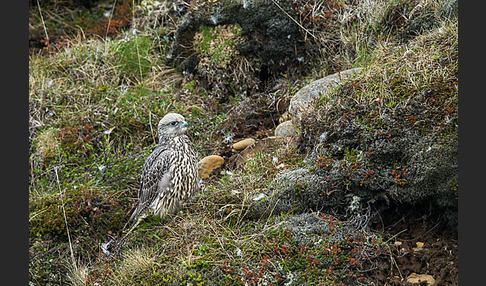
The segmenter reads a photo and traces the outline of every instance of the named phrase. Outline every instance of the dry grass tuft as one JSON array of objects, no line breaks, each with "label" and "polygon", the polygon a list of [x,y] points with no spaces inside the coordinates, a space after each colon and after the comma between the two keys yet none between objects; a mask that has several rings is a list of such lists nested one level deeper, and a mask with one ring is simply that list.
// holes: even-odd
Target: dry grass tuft
[{"label": "dry grass tuft", "polygon": [[73,264],[69,262],[65,263],[68,265],[68,270],[66,275],[69,282],[74,286],[82,286],[87,285],[88,279],[88,267],[81,265]]},{"label": "dry grass tuft", "polygon": [[60,143],[57,136],[58,131],[52,127],[48,129],[44,130],[37,136],[36,140],[36,144],[35,151],[33,155],[36,158],[40,159],[42,165],[47,165],[49,159],[51,159],[59,154]]},{"label": "dry grass tuft", "polygon": [[[361,94],[360,101],[364,101],[371,102],[377,98],[389,98],[395,96],[393,84],[399,81],[401,86],[409,88],[403,90],[414,90],[418,92],[423,88],[433,86],[438,81],[457,81],[458,64],[457,66],[458,54],[458,35],[457,22],[443,21],[438,27],[430,31],[419,36],[409,43],[396,46],[385,47],[376,52],[374,64],[364,70],[362,75],[364,81],[372,82],[376,82],[380,83],[375,85],[376,88],[364,89],[365,93]],[[457,85],[453,88],[458,89]]]},{"label": "dry grass tuft", "polygon": [[[153,269],[156,265],[156,258],[151,250],[145,249],[133,249],[124,253],[124,254],[119,265],[110,279],[110,283],[113,285],[132,285],[136,281],[145,281],[146,278],[150,278],[150,274],[153,274]],[[146,281],[149,282],[150,280]]]},{"label": "dry grass tuft", "polygon": [[454,18],[455,11],[454,1],[444,0],[410,0],[398,1],[376,0],[354,1],[329,1],[324,4],[318,1],[295,1],[296,9],[301,15],[301,25],[307,27],[305,33],[308,31],[316,37],[316,44],[320,46],[321,56],[321,65],[318,69],[325,71],[329,74],[350,68],[367,65],[372,58],[373,51],[384,46],[390,46],[407,42],[423,32],[438,26],[442,20]]}]

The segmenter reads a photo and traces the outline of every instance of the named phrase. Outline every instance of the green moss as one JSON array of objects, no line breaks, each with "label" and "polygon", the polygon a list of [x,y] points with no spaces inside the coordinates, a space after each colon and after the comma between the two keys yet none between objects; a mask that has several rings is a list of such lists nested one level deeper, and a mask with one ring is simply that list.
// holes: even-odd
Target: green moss
[{"label": "green moss", "polygon": [[225,25],[213,27],[214,26],[200,26],[200,30],[198,34],[196,34],[194,44],[195,49],[200,53],[202,58],[206,57],[206,61],[216,66],[225,68],[230,63],[237,52],[233,48],[236,42],[241,35],[241,28],[237,23],[232,25]]}]

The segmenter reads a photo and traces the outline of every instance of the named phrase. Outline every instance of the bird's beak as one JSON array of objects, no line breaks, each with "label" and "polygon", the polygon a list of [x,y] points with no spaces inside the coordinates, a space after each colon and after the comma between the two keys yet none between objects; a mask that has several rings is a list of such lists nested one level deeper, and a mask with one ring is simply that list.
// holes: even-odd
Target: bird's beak
[{"label": "bird's beak", "polygon": [[180,121],[180,127],[182,127],[183,128],[188,126],[188,123],[186,121],[182,121],[181,123]]}]

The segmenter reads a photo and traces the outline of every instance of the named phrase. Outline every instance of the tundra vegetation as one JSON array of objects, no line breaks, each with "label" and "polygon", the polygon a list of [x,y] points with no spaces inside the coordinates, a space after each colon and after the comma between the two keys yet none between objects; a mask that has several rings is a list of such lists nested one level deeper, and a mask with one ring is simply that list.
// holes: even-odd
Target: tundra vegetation
[{"label": "tundra vegetation", "polygon": [[[457,198],[458,68],[457,0],[378,0],[356,1],[270,0],[154,1],[150,0],[86,1],[29,1],[29,279],[32,285],[408,285],[407,277],[429,274],[440,285],[457,285]],[[189,135],[200,159],[213,153],[226,159],[223,168],[209,175],[199,193],[178,213],[164,218],[147,217],[122,243],[116,243],[131,212],[136,205],[140,172],[144,161],[157,142],[157,123],[168,111],[182,113],[190,124]],[[250,137],[260,141],[272,135],[297,91],[314,80],[358,66],[362,71],[327,94],[316,97],[297,127],[300,135],[282,144],[253,152],[252,156],[238,161],[238,153],[231,150],[232,143]]]}]

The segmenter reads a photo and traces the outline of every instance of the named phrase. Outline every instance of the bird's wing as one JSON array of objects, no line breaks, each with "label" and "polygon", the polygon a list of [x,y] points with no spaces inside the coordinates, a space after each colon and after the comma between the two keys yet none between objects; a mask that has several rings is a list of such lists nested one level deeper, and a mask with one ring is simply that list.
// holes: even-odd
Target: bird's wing
[{"label": "bird's wing", "polygon": [[130,222],[134,223],[137,218],[145,212],[157,196],[159,182],[169,184],[171,180],[170,179],[169,169],[170,165],[170,158],[173,156],[172,151],[165,149],[159,148],[149,155],[144,164],[142,170],[140,187],[138,197],[139,195],[139,202],[129,221]]}]

